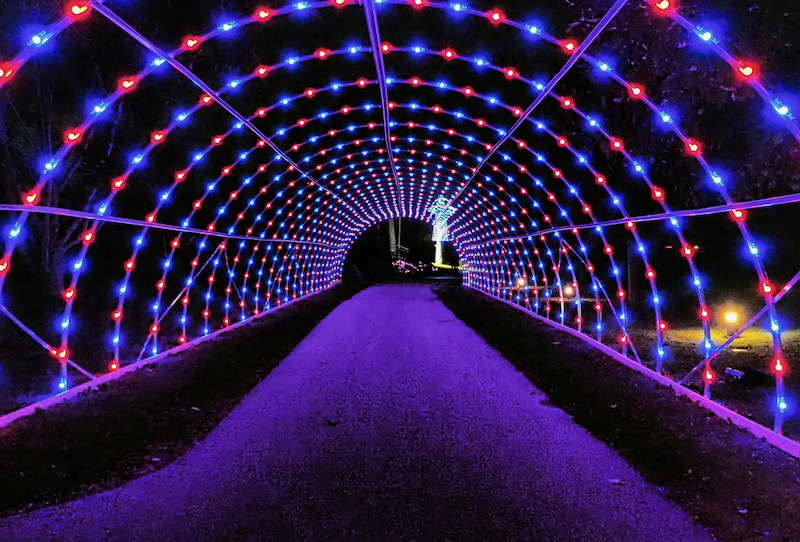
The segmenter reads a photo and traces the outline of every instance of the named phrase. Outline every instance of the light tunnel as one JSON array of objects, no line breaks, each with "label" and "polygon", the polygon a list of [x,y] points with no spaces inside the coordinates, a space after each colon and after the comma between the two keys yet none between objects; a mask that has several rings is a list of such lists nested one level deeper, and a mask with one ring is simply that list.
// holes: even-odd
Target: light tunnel
[{"label": "light tunnel", "polygon": [[[30,377],[40,396],[53,395],[339,284],[349,248],[371,226],[395,218],[412,218],[445,228],[463,266],[463,284],[517,305],[547,321],[576,330],[592,345],[610,345],[628,358],[701,393],[735,407],[726,379],[738,373],[729,353],[743,334],[757,330],[765,341],[758,369],[774,378],[775,387],[750,409],[758,422],[791,434],[795,399],[782,327],[792,328],[794,313],[779,303],[800,279],[797,257],[769,235],[791,226],[791,205],[800,200],[791,182],[747,191],[757,176],[746,167],[759,160],[776,170],[796,160],[800,131],[787,84],[767,73],[768,58],[747,55],[700,6],[683,6],[673,0],[560,3],[487,5],[419,0],[324,0],[265,6],[247,2],[202,6],[186,1],[147,6],[130,0],[75,0],[35,10],[0,6],[4,37],[0,49],[3,189],[1,282],[5,359],[46,360],[46,368]],[[734,290],[747,308],[720,338],[720,318],[732,319],[723,299]],[[689,353],[670,336],[673,327],[694,332]],[[718,91],[716,98],[698,95],[698,87]]]}]

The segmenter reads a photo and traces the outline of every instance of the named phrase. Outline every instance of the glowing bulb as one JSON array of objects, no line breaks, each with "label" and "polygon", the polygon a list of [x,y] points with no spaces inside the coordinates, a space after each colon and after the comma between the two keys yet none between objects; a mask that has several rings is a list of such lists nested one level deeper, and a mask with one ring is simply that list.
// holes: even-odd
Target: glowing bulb
[{"label": "glowing bulb", "polygon": [[83,128],[75,128],[68,130],[64,133],[64,143],[67,145],[74,145],[78,143],[82,140],[83,134]]},{"label": "glowing bulb", "polygon": [[686,144],[687,152],[691,155],[696,156],[702,154],[702,144],[697,141],[692,139],[687,139]]},{"label": "glowing bulb", "polygon": [[78,20],[86,17],[89,13],[91,5],[91,1],[75,1],[67,4],[67,17],[73,20]]},{"label": "glowing bulb", "polygon": [[138,77],[122,77],[118,82],[118,91],[125,93],[134,90],[138,82]]},{"label": "glowing bulb", "polygon": [[195,50],[199,47],[200,43],[200,38],[194,36],[190,36],[185,38],[183,43],[184,47],[188,50]]},{"label": "glowing bulb", "polygon": [[644,86],[637,84],[631,84],[629,87],[629,94],[632,98],[637,99],[641,99],[644,95]]},{"label": "glowing bulb", "polygon": [[571,54],[577,49],[578,45],[576,41],[572,40],[566,40],[561,43],[561,45],[563,50],[569,54]]},{"label": "glowing bulb", "polygon": [[505,19],[505,14],[501,11],[496,9],[491,11],[487,14],[488,18],[494,23],[502,23]]},{"label": "glowing bulb", "polygon": [[25,205],[35,205],[38,201],[40,195],[38,191],[34,190],[24,195],[23,199]]}]

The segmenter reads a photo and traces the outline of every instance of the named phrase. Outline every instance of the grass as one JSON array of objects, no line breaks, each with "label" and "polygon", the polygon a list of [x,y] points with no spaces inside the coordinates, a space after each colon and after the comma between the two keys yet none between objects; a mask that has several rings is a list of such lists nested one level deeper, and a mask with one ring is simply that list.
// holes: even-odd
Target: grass
[{"label": "grass", "polygon": [[548,396],[551,403],[565,411],[594,435],[611,446],[651,482],[664,488],[666,495],[685,509],[720,540],[751,541],[800,541],[800,462],[683,398],[676,397],[671,390],[605,356],[572,336],[555,330],[515,309],[469,289],[451,286],[440,290],[439,296],[455,315],[476,331]]},{"label": "grass", "polygon": [[240,400],[268,374],[332,310],[356,291],[339,286],[265,316],[253,323],[173,356],[169,361],[137,371],[50,409],[19,420],[0,432],[0,516],[59,502],[120,485],[130,479],[165,466],[182,455],[194,443],[209,433]]},{"label": "grass", "polygon": [[[712,397],[729,408],[742,414],[768,427],[772,427],[775,413],[775,380],[770,367],[773,356],[772,335],[763,329],[748,329],[718,356],[712,363],[717,377],[712,388]],[[668,358],[664,366],[664,373],[675,379],[680,379],[703,360],[704,354],[700,346],[704,339],[702,328],[695,327],[668,329],[664,334],[664,343],[668,350]],[[800,330],[791,330],[782,333],[782,351],[787,361],[788,369],[785,374],[785,395],[789,404],[783,429],[784,434],[792,438],[800,438],[800,405],[797,401],[800,396],[800,371],[792,371],[792,361],[800,359]],[[633,342],[643,359],[649,359],[642,354],[655,351],[655,330],[632,329],[629,333]],[[722,345],[727,339],[724,328],[711,328],[711,338],[715,345]],[[698,371],[688,382],[689,386],[699,392],[703,390],[702,371]],[[725,372],[729,368],[745,372],[745,377],[741,379]],[[655,367],[654,363],[645,362],[651,368]]]}]

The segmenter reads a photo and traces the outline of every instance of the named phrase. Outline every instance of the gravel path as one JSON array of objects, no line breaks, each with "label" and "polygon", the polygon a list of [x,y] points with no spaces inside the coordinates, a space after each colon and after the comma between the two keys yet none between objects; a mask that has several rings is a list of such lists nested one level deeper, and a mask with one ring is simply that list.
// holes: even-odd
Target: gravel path
[{"label": "gravel path", "polygon": [[368,289],[338,307],[203,441],[177,462],[118,488],[62,505],[0,520],[0,540],[330,540],[493,540],[670,541],[710,540],[682,510],[667,501],[606,446],[593,438],[561,411],[548,406],[545,396],[442,305],[427,286],[383,286]]}]

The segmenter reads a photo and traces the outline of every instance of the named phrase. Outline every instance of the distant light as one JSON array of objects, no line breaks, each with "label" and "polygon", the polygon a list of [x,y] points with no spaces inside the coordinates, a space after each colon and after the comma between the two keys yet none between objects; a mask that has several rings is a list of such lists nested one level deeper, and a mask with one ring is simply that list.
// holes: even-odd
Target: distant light
[{"label": "distant light", "polygon": [[726,311],[724,314],[724,318],[726,323],[729,324],[734,324],[738,323],[739,319],[739,315],[738,312],[734,311]]}]

